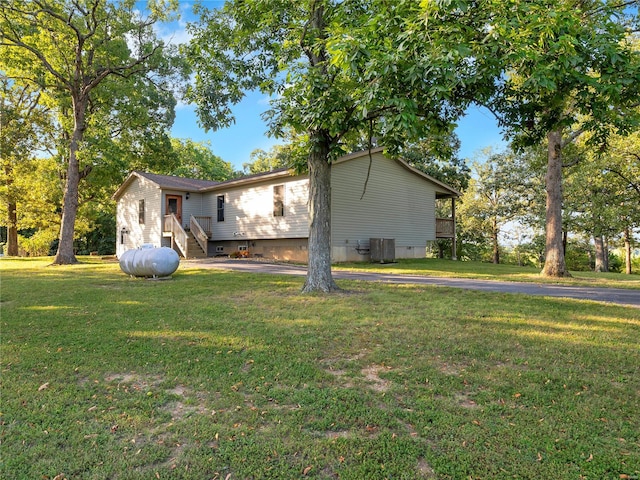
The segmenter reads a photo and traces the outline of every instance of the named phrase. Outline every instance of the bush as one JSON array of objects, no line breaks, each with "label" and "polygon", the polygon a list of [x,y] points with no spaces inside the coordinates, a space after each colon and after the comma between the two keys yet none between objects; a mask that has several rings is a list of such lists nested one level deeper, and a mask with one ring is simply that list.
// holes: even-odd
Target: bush
[{"label": "bush", "polygon": [[230,258],[249,258],[250,255],[248,250],[239,251],[237,250],[230,253]]},{"label": "bush", "polygon": [[639,274],[640,276],[640,256],[635,256],[637,257],[632,257],[631,266],[632,264],[632,274]]},{"label": "bush", "polygon": [[25,237],[21,235],[18,236],[18,241],[19,249],[27,256],[44,256],[49,255],[52,242],[56,239],[57,235],[55,231],[51,230],[39,230],[29,237]]},{"label": "bush", "polygon": [[625,264],[623,258],[615,254],[610,252],[608,261],[609,267],[609,272],[620,273],[624,270]]}]

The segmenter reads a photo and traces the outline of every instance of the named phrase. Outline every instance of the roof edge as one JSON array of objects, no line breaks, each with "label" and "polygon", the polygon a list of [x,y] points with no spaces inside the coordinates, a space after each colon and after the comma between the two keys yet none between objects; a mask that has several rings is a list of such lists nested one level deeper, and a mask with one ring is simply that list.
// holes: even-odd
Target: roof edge
[{"label": "roof edge", "polygon": [[202,192],[209,192],[232,187],[252,184],[268,180],[286,177],[292,177],[296,176],[291,168],[284,168],[275,170],[229,180],[221,182],[216,185],[208,187],[204,187],[198,191]]},{"label": "roof edge", "polygon": [[367,156],[371,153],[371,155],[381,153],[386,158],[396,162],[404,168],[412,173],[421,177],[431,182],[445,190],[452,196],[461,197],[462,193],[443,182],[412,166],[405,160],[399,157],[397,158],[387,157],[384,153],[385,147],[377,147],[370,150],[364,150],[352,153],[341,157],[334,161],[333,164],[338,164],[355,159]]},{"label": "roof edge", "polygon": [[111,197],[113,200],[117,201],[124,192],[133,181],[134,177],[141,178],[140,172],[135,170],[130,172],[118,189],[117,189]]},{"label": "roof edge", "polygon": [[451,193],[452,196],[461,197],[462,193],[445,183],[408,164],[404,159],[398,158],[393,160],[398,162],[401,166],[415,174],[424,178],[428,180],[446,190]]}]

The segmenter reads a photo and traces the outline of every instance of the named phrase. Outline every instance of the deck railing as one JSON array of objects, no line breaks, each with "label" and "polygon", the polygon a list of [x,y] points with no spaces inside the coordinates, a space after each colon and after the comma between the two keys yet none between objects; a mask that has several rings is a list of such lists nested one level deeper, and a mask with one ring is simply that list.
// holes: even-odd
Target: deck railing
[{"label": "deck railing", "polygon": [[453,238],[455,233],[455,229],[454,220],[450,218],[436,218],[436,238]]},{"label": "deck railing", "polygon": [[212,235],[212,217],[208,216],[200,216],[194,215],[193,217],[197,222],[209,239]]},{"label": "deck railing", "polygon": [[164,220],[164,232],[171,232],[171,237],[172,249],[176,244],[185,258],[188,258],[188,246],[187,235],[174,213],[169,215],[165,215]]},{"label": "deck railing", "polygon": [[198,219],[210,219],[210,217],[200,217],[190,216],[190,229],[192,234],[206,255],[208,251],[208,240],[209,236],[203,227],[199,222]]}]

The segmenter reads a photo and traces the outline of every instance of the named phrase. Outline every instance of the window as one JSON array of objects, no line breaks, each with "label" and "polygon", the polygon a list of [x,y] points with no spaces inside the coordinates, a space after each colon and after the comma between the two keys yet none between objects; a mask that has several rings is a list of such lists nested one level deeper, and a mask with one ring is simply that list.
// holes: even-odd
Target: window
[{"label": "window", "polygon": [[219,222],[223,222],[224,220],[224,213],[225,199],[224,195],[220,195],[218,196],[217,197],[217,221]]},{"label": "window", "polygon": [[238,251],[242,252],[247,251],[248,251],[248,246],[246,245],[238,245]]},{"label": "window", "polygon": [[138,210],[139,224],[144,224],[145,222],[145,200],[143,200],[145,199],[139,200]]},{"label": "window", "polygon": [[275,217],[284,216],[284,185],[277,185],[273,187],[273,201],[274,203],[273,214]]}]

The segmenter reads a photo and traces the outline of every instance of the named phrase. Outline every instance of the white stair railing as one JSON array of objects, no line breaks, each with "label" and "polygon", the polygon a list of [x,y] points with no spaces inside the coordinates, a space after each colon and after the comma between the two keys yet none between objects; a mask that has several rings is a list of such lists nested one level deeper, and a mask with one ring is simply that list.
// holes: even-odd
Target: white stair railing
[{"label": "white stair railing", "polygon": [[185,258],[188,258],[188,247],[187,234],[178,220],[174,213],[165,217],[166,220],[168,220],[169,225],[165,224],[165,229],[171,232],[171,239],[172,247],[173,249],[175,244],[182,253]]},{"label": "white stair railing", "polygon": [[193,215],[190,218],[190,230],[192,234],[206,255],[208,252],[208,235]]}]

